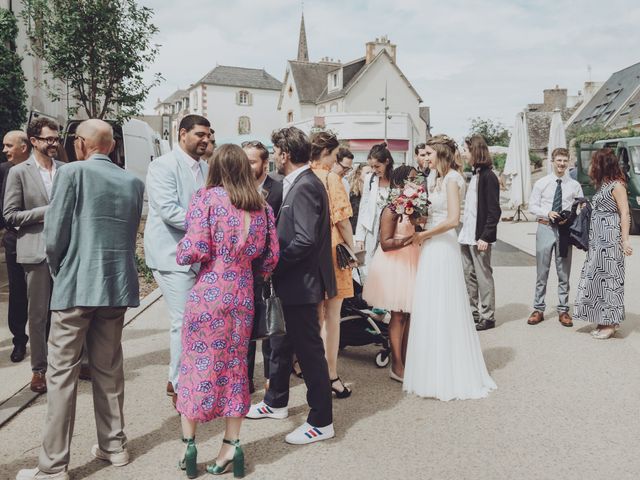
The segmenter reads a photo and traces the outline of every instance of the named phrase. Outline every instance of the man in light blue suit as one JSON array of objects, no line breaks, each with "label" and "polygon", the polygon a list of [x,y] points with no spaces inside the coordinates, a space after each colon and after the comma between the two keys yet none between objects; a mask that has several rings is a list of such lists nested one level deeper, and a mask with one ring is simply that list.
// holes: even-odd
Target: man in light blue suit
[{"label": "man in light blue suit", "polygon": [[175,390],[178,380],[181,351],[181,333],[185,306],[189,292],[195,282],[196,273],[191,266],[179,266],[176,261],[177,244],[185,234],[185,221],[187,209],[196,190],[204,186],[209,168],[200,158],[205,152],[211,136],[210,122],[204,117],[197,115],[187,115],[181,121],[179,127],[179,143],[171,152],[156,159],[149,166],[146,182],[149,205],[148,215],[144,233],[145,260],[161,290],[170,315],[170,353],[169,380],[166,387],[167,395],[171,396],[175,405]]},{"label": "man in light blue suit", "polygon": [[144,183],[112,162],[108,155],[115,146],[111,125],[101,120],[93,119],[81,123],[76,132],[74,146],[78,161],[61,167],[54,179],[50,205],[45,216],[43,236],[48,266],[54,279],[51,303],[52,312],[47,375],[47,414],[38,468],[19,471],[16,480],[68,479],[67,471],[74,424],[78,381],[81,360],[86,347],[92,374],[93,400],[98,442],[91,450],[93,456],[119,467],[129,462],[123,416],[124,388],[123,352],[121,342],[126,307],[139,306],[139,288],[135,257],[136,238],[142,212]]}]

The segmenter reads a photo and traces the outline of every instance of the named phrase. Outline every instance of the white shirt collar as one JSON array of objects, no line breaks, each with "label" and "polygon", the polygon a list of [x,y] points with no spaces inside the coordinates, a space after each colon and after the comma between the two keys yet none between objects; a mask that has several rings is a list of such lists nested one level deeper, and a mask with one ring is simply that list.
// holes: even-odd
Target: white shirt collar
[{"label": "white shirt collar", "polygon": [[310,166],[307,162],[307,164],[286,175],[283,181],[283,198],[284,198],[295,181],[299,175],[305,171],[310,169]]},{"label": "white shirt collar", "polygon": [[189,155],[178,145],[177,144],[174,150],[177,154],[180,157],[186,162],[190,169],[195,170],[199,168],[200,162],[202,160],[196,160],[194,159]]}]

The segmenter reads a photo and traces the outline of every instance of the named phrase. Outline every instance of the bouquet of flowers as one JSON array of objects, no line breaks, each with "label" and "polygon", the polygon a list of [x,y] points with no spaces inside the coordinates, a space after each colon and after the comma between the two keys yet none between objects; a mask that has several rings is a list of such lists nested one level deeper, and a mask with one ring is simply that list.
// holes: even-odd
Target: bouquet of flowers
[{"label": "bouquet of flowers", "polygon": [[419,177],[415,179],[406,182],[402,188],[394,188],[390,190],[389,197],[389,208],[395,213],[401,215],[406,215],[414,219],[422,218],[427,216],[430,203],[427,193],[424,186]]}]

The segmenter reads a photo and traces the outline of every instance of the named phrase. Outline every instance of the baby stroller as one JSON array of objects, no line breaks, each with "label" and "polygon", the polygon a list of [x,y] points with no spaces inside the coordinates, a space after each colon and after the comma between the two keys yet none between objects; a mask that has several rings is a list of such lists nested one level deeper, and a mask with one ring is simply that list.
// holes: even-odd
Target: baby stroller
[{"label": "baby stroller", "polygon": [[388,325],[381,316],[374,313],[369,305],[362,298],[362,285],[354,279],[353,283],[355,296],[343,301],[341,309],[340,339],[339,348],[343,349],[349,346],[380,345],[381,349],[376,355],[374,361],[379,368],[385,368],[390,362],[390,346],[388,338]]}]

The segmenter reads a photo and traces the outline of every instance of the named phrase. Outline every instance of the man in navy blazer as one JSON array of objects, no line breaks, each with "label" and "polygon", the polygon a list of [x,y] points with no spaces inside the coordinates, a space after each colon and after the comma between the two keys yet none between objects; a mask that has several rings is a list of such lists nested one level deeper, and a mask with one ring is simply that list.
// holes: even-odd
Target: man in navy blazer
[{"label": "man in navy blazer", "polygon": [[149,166],[146,183],[149,207],[144,233],[145,260],[161,290],[170,316],[170,355],[169,376],[166,391],[176,404],[174,391],[178,381],[179,365],[181,353],[181,335],[184,312],[189,292],[195,283],[196,273],[190,265],[182,266],[177,264],[176,259],[177,244],[185,234],[185,220],[188,207],[194,192],[205,185],[209,167],[200,158],[205,153],[211,137],[210,122],[204,117],[197,115],[187,115],[181,121],[179,127],[179,144],[174,147],[173,151],[154,160]]},{"label": "man in navy blazer", "polygon": [[251,407],[248,418],[271,418],[282,419],[288,417],[289,382],[293,353],[297,356],[307,388],[307,400],[311,410],[305,423],[286,436],[286,443],[305,444],[332,438],[334,434],[332,411],[332,396],[324,348],[320,333],[317,308],[319,301],[336,295],[336,283],[332,260],[328,198],[323,184],[311,170],[309,164],[311,145],[306,135],[294,126],[273,132],[272,141],[279,171],[286,175],[283,182],[283,201],[277,220],[277,228],[281,252],[281,256],[273,278],[275,289],[283,304],[287,334],[283,337],[274,337],[272,341],[269,386],[263,401]]}]

